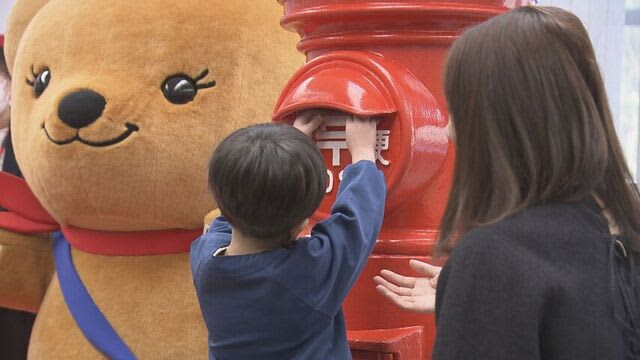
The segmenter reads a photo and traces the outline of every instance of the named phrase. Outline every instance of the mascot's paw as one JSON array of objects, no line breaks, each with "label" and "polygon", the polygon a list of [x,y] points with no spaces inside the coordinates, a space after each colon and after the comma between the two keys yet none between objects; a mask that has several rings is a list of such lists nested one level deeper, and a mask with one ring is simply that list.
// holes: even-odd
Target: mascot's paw
[{"label": "mascot's paw", "polygon": [[39,308],[54,271],[54,265],[51,240],[48,235],[36,236],[31,236],[0,230],[0,279],[0,307],[3,307],[32,312],[36,312]]},{"label": "mascot's paw", "polygon": [[210,226],[214,219],[222,215],[219,209],[217,209],[210,212],[205,216],[204,221],[204,226],[203,233],[206,233],[209,229]]}]

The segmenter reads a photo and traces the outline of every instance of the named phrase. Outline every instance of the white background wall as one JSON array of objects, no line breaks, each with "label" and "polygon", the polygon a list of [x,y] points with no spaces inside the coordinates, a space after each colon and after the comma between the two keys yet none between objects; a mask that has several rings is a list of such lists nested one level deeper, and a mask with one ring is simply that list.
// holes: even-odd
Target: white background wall
[{"label": "white background wall", "polygon": [[620,97],[624,43],[625,5],[624,0],[539,0],[538,5],[547,5],[560,7],[572,11],[581,19],[587,28],[591,37],[606,84],[611,107],[618,130],[622,129],[620,115],[621,106]]},{"label": "white background wall", "polygon": [[0,33],[5,33],[7,15],[14,1],[15,0],[0,0]]}]

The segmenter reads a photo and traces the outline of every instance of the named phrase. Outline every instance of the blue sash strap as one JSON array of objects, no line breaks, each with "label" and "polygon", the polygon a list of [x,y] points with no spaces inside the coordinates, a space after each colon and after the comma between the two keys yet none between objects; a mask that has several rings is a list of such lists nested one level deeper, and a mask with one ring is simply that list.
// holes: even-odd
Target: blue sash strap
[{"label": "blue sash strap", "polygon": [[54,234],[54,252],[57,275],[62,293],[68,308],[78,326],[86,338],[101,352],[110,359],[119,360],[136,360],[135,356],[106,319],[91,297],[81,280],[73,264],[70,246],[62,233],[58,232]]}]

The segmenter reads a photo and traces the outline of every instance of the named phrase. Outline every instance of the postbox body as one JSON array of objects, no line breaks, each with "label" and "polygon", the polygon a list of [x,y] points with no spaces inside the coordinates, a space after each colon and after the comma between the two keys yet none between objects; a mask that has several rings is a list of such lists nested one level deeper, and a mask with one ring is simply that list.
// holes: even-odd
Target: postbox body
[{"label": "postbox body", "polygon": [[[401,273],[411,273],[408,263],[409,259],[415,258],[434,263],[430,256],[437,237],[439,223],[447,201],[455,157],[454,148],[447,135],[448,116],[442,85],[443,69],[448,49],[464,29],[529,1],[519,0],[447,0],[279,0],[284,8],[283,27],[301,35],[299,50],[307,56],[307,62],[292,78],[284,89],[276,105],[274,121],[291,122],[296,111],[313,108],[329,108],[365,116],[376,116],[382,119],[378,126],[376,151],[377,165],[385,174],[388,192],[384,224],[375,248],[363,273],[344,304],[350,343],[354,359],[387,359],[402,360],[429,359],[435,333],[434,316],[410,313],[400,310],[376,292],[372,278],[385,268]],[[316,141],[327,163],[327,195],[313,220],[319,221],[326,217],[335,199],[344,167],[351,162],[346,146],[344,124],[331,120]]]}]

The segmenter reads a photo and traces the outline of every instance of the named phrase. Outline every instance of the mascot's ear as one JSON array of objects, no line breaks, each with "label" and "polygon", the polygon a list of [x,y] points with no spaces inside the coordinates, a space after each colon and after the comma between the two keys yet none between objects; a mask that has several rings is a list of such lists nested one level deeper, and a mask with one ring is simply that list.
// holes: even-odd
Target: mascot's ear
[{"label": "mascot's ear", "polygon": [[5,37],[4,52],[10,74],[13,69],[13,65],[20,41],[25,30],[33,18],[44,5],[51,0],[17,0],[13,6],[9,14]]}]

